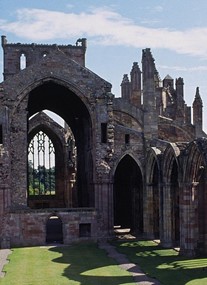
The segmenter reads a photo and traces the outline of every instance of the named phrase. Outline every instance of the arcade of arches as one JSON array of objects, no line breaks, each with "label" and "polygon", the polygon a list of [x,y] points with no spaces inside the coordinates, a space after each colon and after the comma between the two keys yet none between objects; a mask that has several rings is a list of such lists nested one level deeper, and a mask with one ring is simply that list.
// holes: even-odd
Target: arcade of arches
[{"label": "arcade of arches", "polygon": [[67,244],[73,241],[89,239],[93,240],[108,239],[114,237],[114,227],[129,228],[132,235],[158,239],[163,247],[180,247],[180,254],[191,256],[207,253],[207,192],[205,191],[207,178],[207,139],[202,127],[202,100],[197,87],[193,107],[193,123],[191,119],[191,108],[184,102],[183,79],[178,77],[175,82],[168,74],[162,81],[159,76],[150,49],[142,50],[142,72],[137,62],[133,63],[130,80],[125,73],[121,86],[121,98],[111,93],[112,85],[85,67],[86,39],[79,39],[75,45],[58,45],[12,44],[8,43],[6,37],[2,35],[2,45],[4,53],[4,80],[0,85],[0,201],[1,205],[0,234],[1,247],[33,245],[55,242]]}]

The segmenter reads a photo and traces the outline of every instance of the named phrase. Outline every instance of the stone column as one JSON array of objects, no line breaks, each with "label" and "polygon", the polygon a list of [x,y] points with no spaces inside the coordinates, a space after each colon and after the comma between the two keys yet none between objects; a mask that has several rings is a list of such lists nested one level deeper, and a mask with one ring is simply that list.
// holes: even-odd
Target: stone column
[{"label": "stone column", "polygon": [[98,232],[97,234],[98,238],[108,238],[113,235],[113,222],[114,218],[113,209],[113,184],[108,181],[103,181],[103,180],[98,183],[95,184],[95,208],[97,209],[98,213]]},{"label": "stone column", "polygon": [[146,186],[145,192],[143,194],[143,199],[144,203],[143,208],[143,229],[144,235],[148,238],[154,238],[153,219],[153,185],[149,184]]},{"label": "stone column", "polygon": [[161,243],[163,247],[171,247],[173,246],[173,242],[172,223],[172,209],[171,190],[171,183],[165,183],[163,186],[163,231]]},{"label": "stone column", "polygon": [[11,156],[11,186],[12,190],[11,192],[12,206],[15,208],[23,208],[27,207],[27,178],[28,162],[27,129],[27,113],[26,106],[24,109],[24,101],[22,104],[22,108],[17,108],[12,117],[11,120],[12,121],[11,126],[10,138],[11,144],[10,152]]},{"label": "stone column", "polygon": [[189,256],[191,257],[196,255],[198,236],[198,211],[197,190],[198,182],[193,182],[191,183],[187,183],[183,185],[183,193],[181,203],[181,227],[180,254],[183,255]]}]

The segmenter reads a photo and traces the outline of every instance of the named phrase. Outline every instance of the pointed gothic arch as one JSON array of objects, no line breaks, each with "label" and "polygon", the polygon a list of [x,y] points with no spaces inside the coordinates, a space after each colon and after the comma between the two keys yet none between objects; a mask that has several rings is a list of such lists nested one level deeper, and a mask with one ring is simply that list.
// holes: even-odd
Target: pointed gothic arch
[{"label": "pointed gothic arch", "polygon": [[[79,97],[70,90],[63,86],[52,81],[49,81],[39,86],[30,92],[29,96],[28,107],[29,116],[31,116],[35,113],[47,109],[57,114],[65,120],[68,125],[71,129],[75,138],[76,145],[77,151],[77,180],[76,184],[77,188],[78,206],[93,206],[94,200],[93,196],[91,195],[89,191],[92,191],[90,181],[90,174],[86,167],[89,164],[91,164],[91,157],[89,154],[91,147],[90,147],[92,138],[91,137],[91,121],[90,116],[86,107],[83,103]],[[58,100],[56,99],[58,94]]]},{"label": "pointed gothic arch", "polygon": [[[28,206],[32,208],[52,208],[56,207],[60,208],[67,207],[72,204],[72,201],[68,201],[67,197],[69,196],[67,184],[64,182],[68,180],[69,173],[68,173],[65,158],[67,160],[65,144],[64,129],[44,113],[40,112],[33,117],[29,122],[28,143],[28,163],[29,161],[28,170]],[[38,167],[42,167],[41,178],[38,174]],[[38,135],[40,142],[34,140]],[[47,141],[50,140],[50,147]],[[47,190],[40,193],[40,190]],[[31,184],[32,181],[33,187]]]},{"label": "pointed gothic arch", "polygon": [[146,169],[147,169],[146,174],[146,189],[144,195],[144,210],[146,214],[144,221],[144,231],[146,235],[152,238],[159,238],[160,236],[162,216],[162,207],[161,209],[162,194],[160,186],[161,174],[159,157],[161,152],[158,148],[154,147],[148,150],[147,154]]},{"label": "pointed gothic arch", "polygon": [[179,161],[180,149],[174,142],[168,145],[163,154],[163,162],[162,166],[163,172],[163,214],[164,212],[163,219],[163,234],[162,245],[167,247],[172,246],[180,246],[180,197],[181,169]]},{"label": "pointed gothic arch", "polygon": [[123,228],[129,228],[133,231],[141,233],[143,232],[143,180],[141,170],[136,162],[131,155],[127,154],[119,161],[114,174],[114,226],[120,226]]},{"label": "pointed gothic arch", "polygon": [[[207,195],[206,191],[207,183],[206,185],[207,171],[207,155],[206,157],[207,139],[205,138],[199,138],[189,144],[185,151],[189,155],[184,158],[184,176],[183,180],[182,203],[182,207],[181,218],[182,222],[181,243],[181,254],[189,255],[193,256],[202,253],[206,253],[207,243],[207,209]],[[186,238],[188,241],[188,250],[185,247]],[[186,231],[182,230],[186,227]]]},{"label": "pointed gothic arch", "polygon": [[[14,129],[19,127],[18,122],[12,119],[14,118],[18,112],[19,118],[23,123],[21,125],[21,131],[18,135],[18,140],[22,141],[21,145],[18,151],[26,155],[27,143],[24,138],[25,133],[28,133],[28,118],[31,118],[35,114],[40,112],[46,109],[59,115],[70,127],[77,143],[77,175],[76,192],[77,202],[76,206],[81,207],[94,206],[95,201],[94,196],[93,183],[91,183],[91,175],[94,171],[90,170],[94,168],[92,149],[92,122],[91,115],[88,108],[87,100],[80,91],[73,86],[56,78],[48,78],[43,81],[35,82],[23,90],[23,91],[17,98],[16,107],[11,115],[12,124]],[[19,192],[20,190],[22,192],[21,197],[21,203],[27,203],[27,176],[21,176],[20,180],[26,180],[21,182],[21,185],[25,185],[14,194],[16,203],[20,203],[18,201],[20,197]],[[15,134],[13,133],[12,144],[15,149],[15,142],[17,138]],[[27,165],[22,165],[22,173],[27,171]],[[21,172],[16,173],[16,177],[19,177]],[[90,169],[87,169],[88,165],[90,165]],[[27,161],[26,156],[23,160]]]}]

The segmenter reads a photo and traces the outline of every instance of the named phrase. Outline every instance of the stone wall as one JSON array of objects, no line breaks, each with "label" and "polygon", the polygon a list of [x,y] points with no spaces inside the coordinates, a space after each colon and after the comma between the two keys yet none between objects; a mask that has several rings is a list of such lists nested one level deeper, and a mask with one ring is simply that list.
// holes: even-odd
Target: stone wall
[{"label": "stone wall", "polygon": [[[47,220],[52,216],[56,216],[60,218],[62,222],[63,232],[64,239],[63,240],[64,244],[70,244],[71,242],[84,240],[87,239],[91,239],[96,241],[97,239],[102,238],[98,235],[97,228],[97,212],[93,209],[69,209],[66,211],[62,210],[58,211],[58,210],[53,211],[47,210],[33,210],[35,211],[28,210],[11,212],[7,217],[7,221],[2,236],[2,241],[6,241],[10,243],[10,246],[23,246],[42,245],[46,244],[46,228]],[[89,235],[85,237],[80,235],[80,224],[91,224],[91,230]]]}]

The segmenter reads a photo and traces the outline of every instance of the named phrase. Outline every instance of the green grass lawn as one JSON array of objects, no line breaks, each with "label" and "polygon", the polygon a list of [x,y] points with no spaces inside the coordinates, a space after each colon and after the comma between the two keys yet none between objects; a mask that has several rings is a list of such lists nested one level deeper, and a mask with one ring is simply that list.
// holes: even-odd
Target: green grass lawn
[{"label": "green grass lawn", "polygon": [[96,244],[92,243],[86,244],[78,244],[70,246],[54,247],[38,247],[16,248],[12,249],[12,253],[9,256],[9,263],[5,265],[4,270],[6,273],[5,277],[0,278],[0,285],[76,285],[80,284],[83,285],[121,285],[119,284],[131,285],[135,284],[131,275],[119,267],[113,259],[109,258],[104,250],[98,248]]},{"label": "green grass lawn", "polygon": [[116,246],[118,251],[125,254],[131,262],[139,265],[146,274],[157,279],[164,285],[207,285],[207,258],[197,258],[191,259],[184,257],[179,256],[177,251],[170,249],[164,249],[152,241],[138,241],[134,242],[116,242],[112,244]]}]

